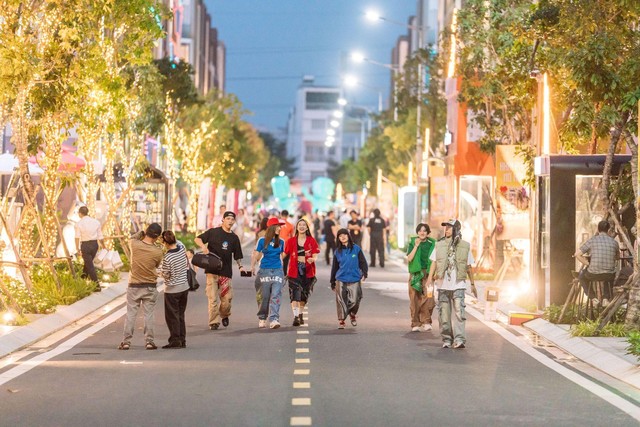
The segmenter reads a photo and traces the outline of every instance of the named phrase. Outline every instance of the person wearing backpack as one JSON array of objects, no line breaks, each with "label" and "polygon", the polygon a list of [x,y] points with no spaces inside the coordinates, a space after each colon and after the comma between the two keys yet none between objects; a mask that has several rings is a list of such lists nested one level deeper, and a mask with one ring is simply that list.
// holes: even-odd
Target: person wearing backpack
[{"label": "person wearing backpack", "polygon": [[434,289],[432,284],[427,285],[427,279],[431,264],[430,257],[435,247],[436,240],[429,237],[431,231],[429,225],[421,222],[416,228],[417,236],[412,237],[407,248],[407,257],[410,276],[408,289],[410,305],[411,327],[411,332],[423,332],[432,330],[432,314],[435,307]]}]

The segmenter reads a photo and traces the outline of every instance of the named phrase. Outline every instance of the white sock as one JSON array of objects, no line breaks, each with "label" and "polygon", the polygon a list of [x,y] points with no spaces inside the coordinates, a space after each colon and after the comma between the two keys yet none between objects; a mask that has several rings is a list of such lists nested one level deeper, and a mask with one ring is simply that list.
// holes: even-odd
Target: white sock
[{"label": "white sock", "polygon": [[293,310],[294,317],[297,317],[299,314],[299,309],[298,307],[294,307]]}]

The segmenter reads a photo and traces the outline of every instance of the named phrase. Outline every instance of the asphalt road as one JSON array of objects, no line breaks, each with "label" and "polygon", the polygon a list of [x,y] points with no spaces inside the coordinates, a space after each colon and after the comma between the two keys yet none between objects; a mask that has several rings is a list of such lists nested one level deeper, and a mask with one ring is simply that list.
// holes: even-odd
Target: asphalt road
[{"label": "asphalt road", "polygon": [[[257,308],[252,280],[234,275],[234,300],[230,326],[214,332],[207,329],[206,297],[203,288],[190,295],[187,314],[187,349],[145,351],[141,318],[129,352],[115,349],[122,337],[123,317],[111,314],[68,337],[0,370],[0,375],[15,375],[0,391],[0,426],[278,426],[301,425],[328,426],[406,426],[421,425],[444,426],[473,425],[636,426],[639,422],[620,409],[529,356],[485,324],[470,316],[467,323],[468,347],[462,350],[442,349],[436,326],[434,332],[410,332],[407,300],[401,299],[407,275],[400,267],[388,261],[386,270],[372,269],[364,294],[357,326],[338,331],[334,297],[328,285],[328,267],[319,265],[319,281],[311,298],[305,327],[291,327],[292,315],[285,291],[281,313],[282,329],[257,329]],[[164,323],[163,304],[156,307],[156,343],[163,346],[169,334]]]}]

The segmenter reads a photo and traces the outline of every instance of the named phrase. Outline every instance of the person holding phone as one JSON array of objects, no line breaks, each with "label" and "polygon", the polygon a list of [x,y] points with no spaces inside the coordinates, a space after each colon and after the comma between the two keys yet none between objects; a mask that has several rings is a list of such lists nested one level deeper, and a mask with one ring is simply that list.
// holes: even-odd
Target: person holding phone
[{"label": "person holding phone", "polygon": [[315,263],[320,250],[317,241],[312,237],[307,221],[303,219],[299,219],[296,224],[295,229],[295,235],[286,241],[284,252],[290,261],[286,267],[291,305],[294,317],[293,326],[299,326],[304,324],[303,311],[316,280],[316,268]]},{"label": "person holding phone", "polygon": [[251,269],[252,275],[255,271],[256,266],[259,262],[260,267],[255,280],[255,285],[259,310],[258,309],[259,328],[265,328],[267,325],[267,316],[269,321],[269,328],[276,329],[280,327],[279,317],[279,313],[284,275],[282,264],[285,243],[279,236],[280,229],[283,222],[277,218],[269,218],[267,225],[267,230],[265,236],[260,238],[252,255],[251,264]]}]

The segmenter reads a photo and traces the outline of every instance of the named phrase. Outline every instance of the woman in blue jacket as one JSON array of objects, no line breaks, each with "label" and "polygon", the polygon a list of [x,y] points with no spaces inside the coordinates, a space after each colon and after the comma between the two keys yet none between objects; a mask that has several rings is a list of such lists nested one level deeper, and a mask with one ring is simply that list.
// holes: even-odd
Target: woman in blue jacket
[{"label": "woman in blue jacket", "polygon": [[368,265],[360,247],[354,244],[347,229],[342,228],[337,233],[338,246],[335,252],[333,260],[330,283],[332,288],[335,292],[338,318],[339,322],[339,329],[345,329],[345,318],[349,315],[352,326],[357,326],[357,314],[362,296],[361,282],[366,281],[368,270]]}]

